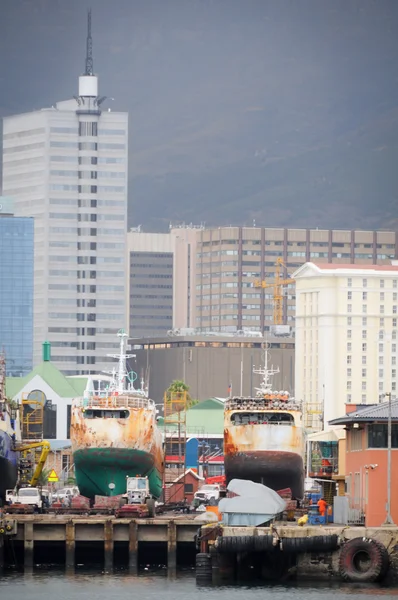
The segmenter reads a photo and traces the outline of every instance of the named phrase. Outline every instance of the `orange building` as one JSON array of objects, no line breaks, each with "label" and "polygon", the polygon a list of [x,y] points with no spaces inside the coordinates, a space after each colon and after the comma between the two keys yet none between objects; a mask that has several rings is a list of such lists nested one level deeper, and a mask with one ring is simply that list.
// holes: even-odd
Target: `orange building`
[{"label": "orange building", "polygon": [[[388,401],[380,404],[362,406],[348,405],[346,416],[330,421],[329,425],[346,427],[346,454],[345,469],[346,491],[349,501],[349,510],[351,514],[358,514],[358,521],[362,515],[365,519],[365,525],[369,527],[379,527],[386,521],[387,490],[388,434]],[[391,513],[394,523],[398,524],[398,402],[396,398],[392,403],[392,441],[391,464]]]}]

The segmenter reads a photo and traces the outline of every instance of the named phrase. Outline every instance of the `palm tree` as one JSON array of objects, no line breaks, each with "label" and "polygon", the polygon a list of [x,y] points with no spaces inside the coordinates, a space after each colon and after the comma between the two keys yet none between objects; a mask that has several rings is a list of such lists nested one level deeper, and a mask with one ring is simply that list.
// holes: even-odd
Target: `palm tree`
[{"label": "palm tree", "polygon": [[186,407],[187,409],[193,406],[199,402],[198,400],[192,399],[189,393],[190,387],[182,380],[174,380],[167,389],[167,395],[177,394],[186,392],[186,396],[187,402]]}]

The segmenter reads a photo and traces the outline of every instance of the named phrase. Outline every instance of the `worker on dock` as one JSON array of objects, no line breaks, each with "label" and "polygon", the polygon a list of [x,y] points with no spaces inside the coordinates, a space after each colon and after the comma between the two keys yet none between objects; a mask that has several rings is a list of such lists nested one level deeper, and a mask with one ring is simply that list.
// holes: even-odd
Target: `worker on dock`
[{"label": "worker on dock", "polygon": [[323,497],[317,502],[317,503],[320,515],[323,517],[325,516],[327,507],[327,503]]}]

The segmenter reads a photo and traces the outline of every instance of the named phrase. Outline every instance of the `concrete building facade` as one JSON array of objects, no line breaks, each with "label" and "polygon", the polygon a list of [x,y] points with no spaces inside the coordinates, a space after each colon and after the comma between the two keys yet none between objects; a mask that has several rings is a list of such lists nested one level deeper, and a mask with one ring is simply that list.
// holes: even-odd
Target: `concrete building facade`
[{"label": "concrete building facade", "polygon": [[397,388],[397,373],[398,265],[339,265],[306,263],[293,274],[296,284],[296,349],[295,362],[296,396],[315,411],[320,405],[324,424],[344,414],[346,404],[373,404],[379,395],[387,391],[395,392]]},{"label": "concrete building facade", "polygon": [[7,376],[23,376],[32,370],[33,340],[33,261],[34,227],[33,219],[13,216],[13,203],[11,198],[0,197],[0,345],[0,351],[5,353]]},{"label": "concrete building facade", "polygon": [[190,394],[193,399],[202,400],[212,397],[228,397],[230,385],[233,395],[252,395],[256,393],[256,388],[260,383],[260,376],[253,373],[253,367],[257,368],[264,364],[264,343],[269,343],[270,361],[275,368],[279,367],[280,372],[274,376],[273,384],[276,389],[285,389],[292,393],[294,392],[294,338],[269,338],[227,335],[214,335],[198,334],[196,335],[175,335],[143,340],[130,340],[132,350],[136,356],[135,361],[131,363],[131,368],[137,372],[139,378],[143,378],[149,382],[149,395],[158,403],[162,403],[165,391],[174,379],[183,380],[190,388]]},{"label": "concrete building facade", "polygon": [[191,226],[171,228],[168,234],[143,232],[140,227],[130,231],[127,236],[128,293],[127,304],[129,311],[129,331],[131,337],[160,336],[175,328],[189,328],[193,319],[195,296],[192,292],[194,281],[192,274],[195,268],[196,252],[197,228]]},{"label": "concrete building facade", "polygon": [[98,96],[98,80],[92,71],[92,64],[86,58],[86,73],[79,78],[79,91],[76,99],[60,102],[50,108],[5,118],[3,130],[3,191],[14,198],[15,216],[34,218],[34,318],[33,359],[36,364],[40,359],[42,342],[47,338],[53,347],[53,361],[66,375],[95,372],[110,366],[106,353],[116,348],[115,331],[126,325],[125,291],[126,281],[125,249],[127,225],[128,133],[128,117],[126,113],[103,110],[102,104],[105,99]]}]

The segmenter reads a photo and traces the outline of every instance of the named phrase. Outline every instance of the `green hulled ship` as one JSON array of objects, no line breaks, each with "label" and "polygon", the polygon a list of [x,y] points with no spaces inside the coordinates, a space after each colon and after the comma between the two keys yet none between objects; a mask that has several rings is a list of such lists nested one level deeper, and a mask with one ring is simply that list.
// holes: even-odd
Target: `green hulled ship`
[{"label": "green hulled ship", "polygon": [[134,389],[134,382],[129,382],[126,370],[126,359],[131,357],[125,353],[127,335],[122,329],[118,334],[120,341],[120,355],[113,355],[120,360],[118,371],[114,373],[107,390],[100,392],[94,390],[93,380],[89,378],[84,396],[74,400],[72,405],[71,434],[72,448],[77,484],[82,495],[92,499],[95,495],[106,496],[124,494],[126,490],[126,476],[148,476],[151,494],[156,498],[161,497],[164,463],[162,445],[162,436],[156,422],[156,408],[154,403],[148,396],[143,384],[140,389]]}]

